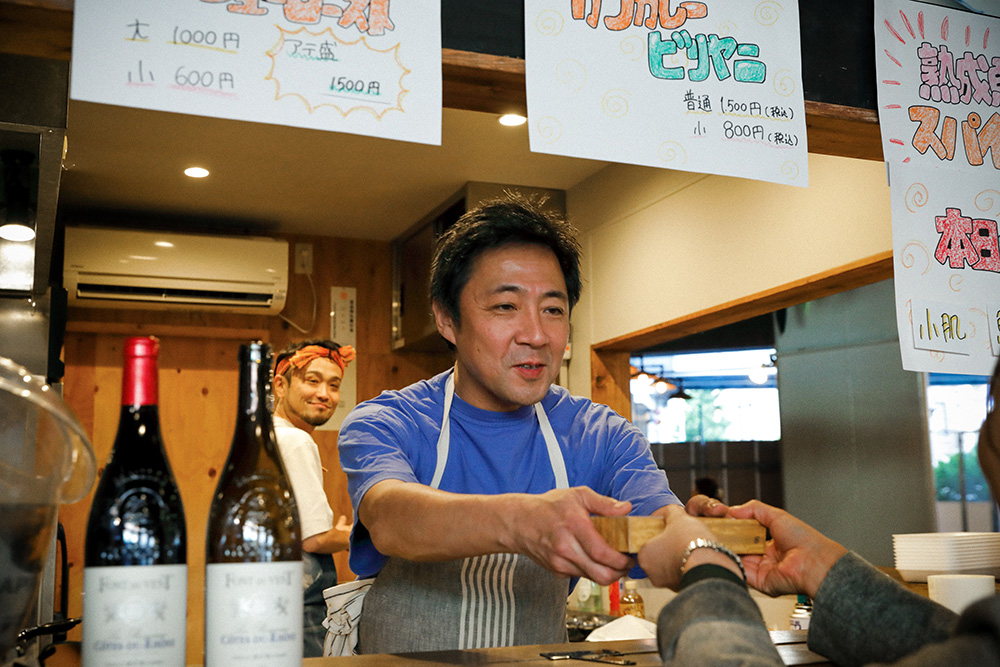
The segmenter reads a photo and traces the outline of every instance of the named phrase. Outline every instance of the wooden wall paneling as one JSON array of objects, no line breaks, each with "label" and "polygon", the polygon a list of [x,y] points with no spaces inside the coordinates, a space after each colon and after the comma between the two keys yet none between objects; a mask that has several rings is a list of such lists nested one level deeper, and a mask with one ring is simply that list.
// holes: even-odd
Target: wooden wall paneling
[{"label": "wooden wall paneling", "polygon": [[[349,523],[353,523],[353,512],[347,488],[347,480],[340,466],[339,453],[337,446],[338,432],[334,431],[315,431],[313,436],[318,446],[321,460],[324,471],[324,488],[334,514],[334,522],[335,526],[341,516],[346,516]],[[350,570],[348,550],[333,554],[339,584],[356,579],[356,575]]]},{"label": "wooden wall paneling", "polygon": [[[205,549],[204,536],[209,507],[218,477],[229,451],[236,416],[238,372],[237,340],[184,338],[161,338],[159,385],[161,430],[166,451],[179,486],[185,510],[188,544],[188,662],[200,662],[202,651],[204,559]],[[120,403],[122,348],[124,337],[117,334],[70,334],[66,340],[67,381],[64,394],[75,414],[89,416],[92,439],[101,470],[109,456],[117,429]],[[69,595],[71,616],[79,616],[83,610],[81,600],[84,535],[93,495],[93,490],[85,499],[61,509],[60,518],[66,528],[70,576]],[[79,640],[79,627],[70,638]]]},{"label": "wooden wall paneling", "polygon": [[[122,344],[127,335],[157,335],[161,340],[160,373],[160,408],[163,437],[185,505],[188,533],[189,584],[188,663],[201,661],[203,634],[204,534],[210,500],[229,449],[235,420],[238,377],[237,350],[240,343],[257,338],[270,342],[277,352],[292,340],[329,337],[330,287],[338,286],[356,287],[358,295],[357,332],[358,359],[347,371],[356,373],[359,401],[431,376],[451,365],[451,355],[397,353],[390,350],[391,278],[391,245],[386,242],[306,236],[288,236],[290,259],[296,242],[313,243],[317,318],[311,328],[313,298],[307,277],[291,272],[284,316],[310,331],[302,333],[277,316],[249,315],[187,310],[140,310],[73,308],[69,310],[64,356],[66,367],[64,390],[66,400],[93,440],[100,467],[106,461],[116,433],[120,400]],[[60,517],[67,529],[70,569],[70,615],[80,616],[84,535],[92,494],[77,503],[62,507]],[[315,433],[325,470],[324,486],[335,514],[352,517],[345,476],[340,468],[336,431]],[[346,552],[334,556],[341,581],[352,580]],[[80,628],[75,629],[69,639],[80,639]]]},{"label": "wooden wall paneling", "polygon": [[218,479],[228,456],[236,421],[238,394],[238,341],[222,339],[164,338],[161,342],[160,371],[160,410],[162,436],[184,501],[188,540],[188,662],[200,662],[203,650],[205,539],[208,512]]},{"label": "wooden wall paneling", "polygon": [[[271,318],[270,327],[272,343],[277,352],[292,341],[308,338],[326,338],[330,336],[330,318],[331,286],[353,287],[357,290],[358,308],[357,331],[357,359],[346,371],[356,374],[358,402],[372,398],[387,389],[397,389],[441,371],[452,363],[450,355],[416,355],[391,352],[390,347],[391,300],[391,250],[388,242],[309,236],[288,236],[289,252],[293,254],[296,242],[313,244],[313,277],[318,303],[318,319],[314,328],[305,335],[279,318]],[[314,437],[319,447],[324,469],[324,486],[336,519],[343,515],[353,521],[353,512],[347,489],[347,480],[340,466],[336,431],[315,431]],[[283,315],[301,326],[311,322],[312,298],[308,278],[291,272],[288,297]],[[351,581],[355,576],[349,569],[347,551],[334,555],[339,581]]]}]

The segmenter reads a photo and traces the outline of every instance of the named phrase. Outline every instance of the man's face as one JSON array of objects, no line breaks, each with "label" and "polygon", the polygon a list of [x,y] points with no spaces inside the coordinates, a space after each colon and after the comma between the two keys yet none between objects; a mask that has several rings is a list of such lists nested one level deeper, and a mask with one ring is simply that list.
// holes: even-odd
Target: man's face
[{"label": "man's face", "polygon": [[495,411],[509,411],[541,401],[558,375],[569,334],[569,305],[564,277],[556,258],[550,249],[539,245],[511,244],[486,251],[474,261],[470,278],[459,297],[461,320],[460,326],[435,302],[434,310],[438,328],[442,335],[457,347],[456,394],[475,407]]},{"label": "man's face", "polygon": [[343,373],[339,367],[329,359],[319,358],[313,360],[302,370],[292,369],[290,382],[282,376],[275,377],[275,395],[279,402],[278,412],[298,427],[303,428],[303,424],[314,427],[324,424],[331,418],[339,402],[341,381]]}]

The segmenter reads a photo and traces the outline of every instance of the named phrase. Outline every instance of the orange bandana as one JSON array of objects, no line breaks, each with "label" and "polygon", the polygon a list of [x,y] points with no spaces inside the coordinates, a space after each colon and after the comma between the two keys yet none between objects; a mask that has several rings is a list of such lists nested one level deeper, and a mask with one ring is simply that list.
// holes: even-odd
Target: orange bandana
[{"label": "orange bandana", "polygon": [[278,364],[275,370],[275,375],[282,375],[292,366],[300,370],[306,367],[313,360],[319,358],[328,358],[340,368],[343,373],[348,364],[355,359],[356,354],[352,346],[344,346],[334,350],[318,345],[309,345],[298,350],[291,356],[284,359]]}]

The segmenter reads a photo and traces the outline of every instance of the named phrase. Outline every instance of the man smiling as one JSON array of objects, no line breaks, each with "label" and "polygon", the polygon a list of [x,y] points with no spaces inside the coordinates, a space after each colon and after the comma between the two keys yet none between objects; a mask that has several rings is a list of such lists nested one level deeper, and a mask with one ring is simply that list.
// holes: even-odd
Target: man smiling
[{"label": "man smiling", "polygon": [[304,656],[309,657],[322,657],[326,631],[322,624],[326,614],[326,605],[322,591],[337,584],[337,575],[331,554],[348,548],[349,525],[343,515],[335,527],[333,520],[334,516],[323,487],[323,470],[318,448],[312,437],[313,431],[331,418],[339,402],[341,381],[347,365],[355,357],[351,346],[342,347],[331,341],[315,340],[295,343],[289,346],[276,357],[274,383],[275,406],[274,421],[277,444],[298,505],[303,538],[304,592]]},{"label": "man smiling", "polygon": [[455,349],[454,369],[359,405],[343,423],[338,445],[356,515],[350,566],[359,577],[377,576],[365,600],[359,628],[359,650],[367,654],[560,642],[566,640],[565,609],[570,577],[584,576],[607,585],[626,574],[633,562],[609,546],[594,530],[589,515],[651,514],[678,502],[651,456],[647,442],[638,430],[611,410],[555,386],[568,338],[570,311],[580,297],[579,247],[572,227],[523,200],[513,198],[484,206],[463,216],[439,240],[431,272],[431,298],[438,331]]}]

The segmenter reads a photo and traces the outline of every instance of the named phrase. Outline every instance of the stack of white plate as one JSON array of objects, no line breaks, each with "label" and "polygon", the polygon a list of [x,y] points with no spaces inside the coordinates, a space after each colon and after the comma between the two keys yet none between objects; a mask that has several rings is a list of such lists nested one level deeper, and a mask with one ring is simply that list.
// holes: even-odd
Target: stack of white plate
[{"label": "stack of white plate", "polygon": [[1000,577],[1000,533],[951,532],[950,533],[893,534],[893,539],[896,568],[904,580],[912,582],[926,582],[928,575],[944,573],[989,574]]}]

